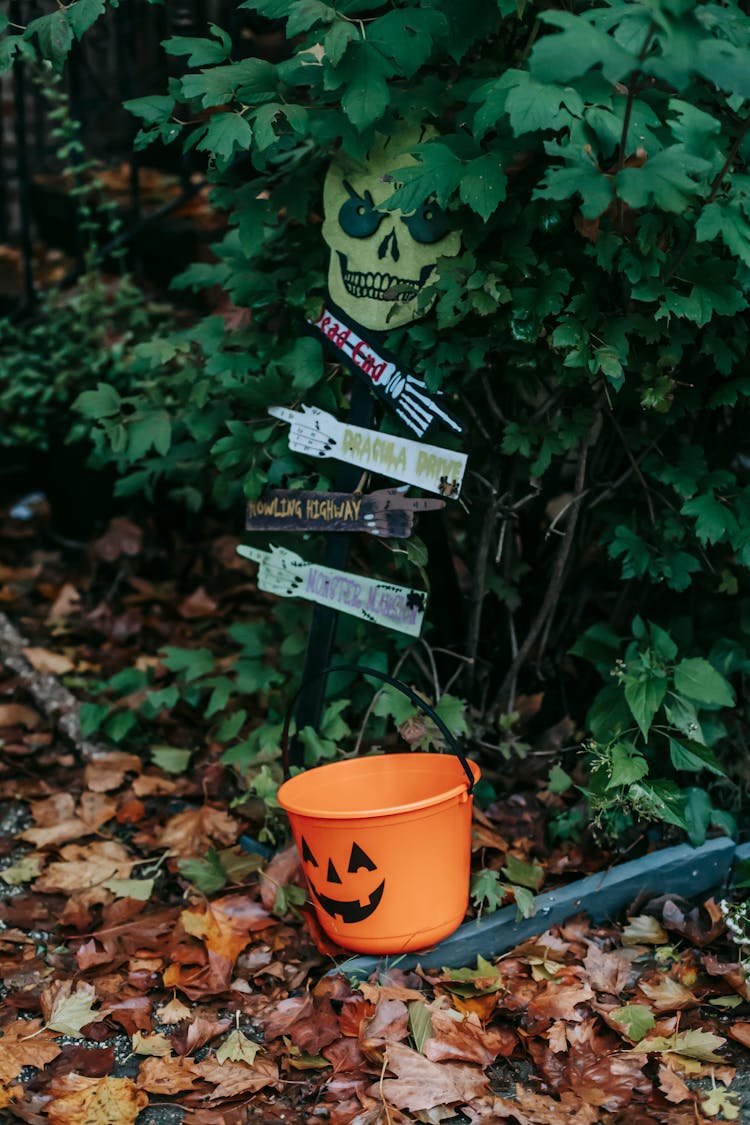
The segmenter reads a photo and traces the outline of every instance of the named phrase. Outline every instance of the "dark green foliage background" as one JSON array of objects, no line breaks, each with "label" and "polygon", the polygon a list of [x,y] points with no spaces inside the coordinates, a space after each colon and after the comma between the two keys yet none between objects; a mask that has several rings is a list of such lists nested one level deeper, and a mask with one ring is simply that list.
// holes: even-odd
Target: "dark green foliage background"
[{"label": "dark green foliage background", "polygon": [[[601,0],[555,7],[504,0],[438,0],[373,8],[371,0],[252,0],[238,6],[286,20],[290,56],[278,64],[252,58],[232,61],[229,37],[216,27],[206,39],[170,39],[165,45],[187,68],[167,89],[129,103],[142,124],[137,145],[181,142],[208,156],[215,204],[229,216],[214,262],[194,265],[174,283],[176,288],[222,287],[236,305],[252,310],[251,326],[230,330],[218,315],[137,347],[131,360],[142,389],[125,399],[106,386],[77,400],[97,442],[123,472],[122,494],[165,489],[196,510],[207,497],[229,508],[257,495],[265,484],[327,488],[329,479],[288,451],[286,429],[268,420],[266,406],[306,401],[341,415],[348,382],[315,342],[298,334],[302,317],[316,309],[328,262],[320,232],[322,179],[332,151],[366,152],[375,132],[394,133],[403,122],[431,122],[440,134],[414,150],[420,162],[397,175],[389,205],[409,212],[430,196],[449,208],[465,236],[461,255],[445,262],[425,299],[436,306],[422,322],[392,333],[388,344],[434,388],[448,393],[466,420],[469,473],[461,503],[450,515],[451,546],[466,570],[466,630],[452,639],[455,656],[472,660],[457,684],[468,700],[473,733],[491,745],[519,691],[544,690],[551,720],[570,709],[582,723],[594,689],[585,660],[609,680],[590,717],[591,805],[614,825],[636,814],[672,820],[698,839],[717,816],[704,789],[685,788],[686,775],[718,770],[712,749],[728,745],[721,711],[735,700],[725,676],[739,684],[748,666],[750,526],[746,309],[750,287],[750,19],[736,2]],[[4,56],[36,46],[61,63],[78,19],[96,17],[105,0],[78,0],[4,40]],[[417,541],[407,556],[371,544],[368,567],[419,584],[423,553]],[[346,644],[384,648],[383,638],[368,639],[347,625]],[[734,747],[743,742],[744,715],[735,709],[730,720]]]}]

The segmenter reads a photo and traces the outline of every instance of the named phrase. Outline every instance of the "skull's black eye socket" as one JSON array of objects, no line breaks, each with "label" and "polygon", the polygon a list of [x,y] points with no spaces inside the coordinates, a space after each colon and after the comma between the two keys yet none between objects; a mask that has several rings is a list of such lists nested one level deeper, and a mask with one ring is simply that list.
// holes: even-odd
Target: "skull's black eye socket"
[{"label": "skull's black eye socket", "polygon": [[302,839],[302,859],[310,864],[314,867],[318,867],[318,864],[304,836]]},{"label": "skull's black eye socket", "polygon": [[352,847],[349,864],[347,869],[349,873],[353,873],[364,867],[368,871],[375,871],[376,865],[355,841]]},{"label": "skull's black eye socket", "polygon": [[338,218],[339,224],[344,233],[355,238],[366,238],[372,236],[377,230],[384,218],[384,214],[375,209],[374,201],[370,192],[365,190],[364,196],[360,196],[346,180],[343,184],[350,196],[340,208]]},{"label": "skull's black eye socket", "polygon": [[434,201],[426,201],[411,215],[402,217],[402,221],[407,227],[413,239],[419,243],[428,244],[439,241],[448,233],[450,228],[447,216],[441,207]]}]

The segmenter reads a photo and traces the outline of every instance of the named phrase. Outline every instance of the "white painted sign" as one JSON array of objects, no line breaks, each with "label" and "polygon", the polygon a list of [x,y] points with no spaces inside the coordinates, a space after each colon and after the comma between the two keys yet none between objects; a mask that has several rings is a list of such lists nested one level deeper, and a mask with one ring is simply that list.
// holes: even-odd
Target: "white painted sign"
[{"label": "white painted sign", "polygon": [[273,545],[269,551],[241,545],[237,549],[238,554],[259,564],[257,584],[259,589],[279,596],[302,598],[386,627],[415,636],[420,635],[427,598],[426,592],[383,582],[307,562],[294,552]]},{"label": "white painted sign", "polygon": [[315,407],[304,406],[298,411],[283,407],[269,407],[269,414],[291,425],[289,444],[293,451],[321,458],[329,457],[390,477],[451,499],[458,499],[467,461],[467,454],[339,422],[335,417]]}]

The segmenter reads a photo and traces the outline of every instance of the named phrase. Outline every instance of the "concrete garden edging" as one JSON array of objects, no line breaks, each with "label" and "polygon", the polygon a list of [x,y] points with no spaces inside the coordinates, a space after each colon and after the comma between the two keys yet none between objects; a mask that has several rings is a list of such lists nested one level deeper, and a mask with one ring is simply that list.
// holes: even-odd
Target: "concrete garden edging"
[{"label": "concrete garden edging", "polygon": [[734,860],[750,858],[750,844],[739,847],[729,837],[717,837],[696,848],[683,844],[657,851],[537,896],[534,917],[517,920],[516,906],[509,906],[478,919],[463,924],[443,942],[423,952],[386,956],[353,956],[330,970],[358,979],[365,979],[375,972],[388,967],[408,970],[420,965],[425,968],[455,968],[473,964],[479,954],[489,960],[580,912],[586,912],[595,923],[611,920],[639,894],[671,893],[687,897],[701,894],[721,885],[727,880]]}]

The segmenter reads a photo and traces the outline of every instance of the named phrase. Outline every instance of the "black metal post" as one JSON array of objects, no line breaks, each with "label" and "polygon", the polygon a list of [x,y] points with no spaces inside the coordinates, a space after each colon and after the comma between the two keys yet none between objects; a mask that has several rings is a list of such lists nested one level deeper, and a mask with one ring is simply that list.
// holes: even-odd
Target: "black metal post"
[{"label": "black metal post", "polygon": [[[318,727],[322,714],[326,683],[319,675],[331,662],[339,612],[329,607],[317,605],[313,609],[312,621],[303,670],[303,686],[296,712],[297,731],[306,726]],[[355,380],[353,385],[348,420],[351,425],[368,427],[373,422],[374,400],[365,383]],[[333,533],[328,536],[322,565],[336,569],[345,569],[348,563],[352,537],[344,533]],[[356,488],[362,472],[357,466],[341,465],[335,475],[334,491],[350,492]],[[296,737],[290,747],[290,764],[303,765],[304,748]]]}]

